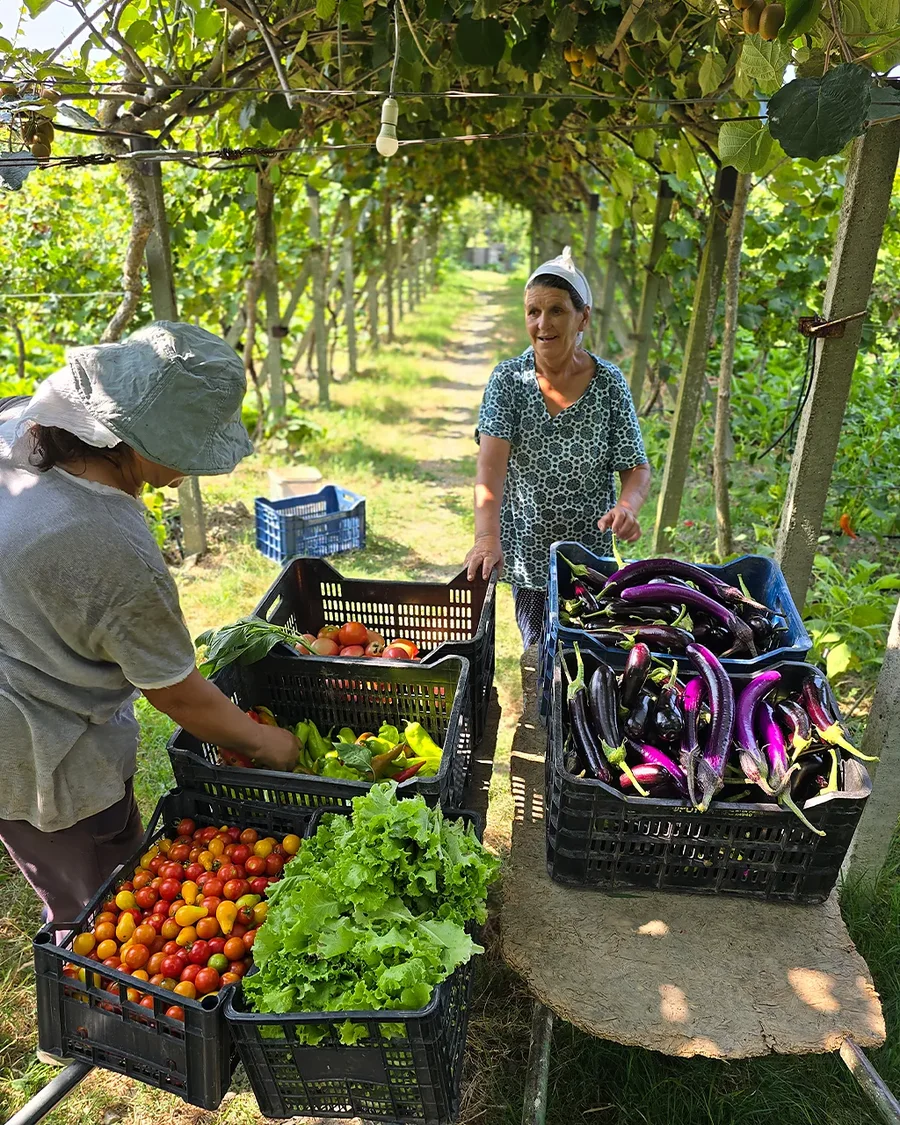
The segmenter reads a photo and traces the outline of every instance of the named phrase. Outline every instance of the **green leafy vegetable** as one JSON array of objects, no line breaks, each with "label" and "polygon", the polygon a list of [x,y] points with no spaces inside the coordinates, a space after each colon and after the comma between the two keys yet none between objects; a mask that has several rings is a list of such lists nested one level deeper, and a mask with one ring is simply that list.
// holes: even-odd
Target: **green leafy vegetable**
[{"label": "green leafy vegetable", "polygon": [[283,643],[308,649],[310,645],[299,636],[284,628],[268,623],[261,619],[252,616],[243,618],[234,623],[215,630],[208,630],[197,637],[195,643],[198,648],[206,649],[205,658],[199,667],[201,674],[208,677],[235,662],[243,665],[252,664],[266,656],[277,644]]},{"label": "green leafy vegetable", "polygon": [[[469,827],[446,820],[440,810],[429,808],[421,797],[397,800],[395,785],[383,782],[353,801],[353,817],[329,816],[285,869],[283,878],[269,893],[269,912],[253,946],[257,972],[244,980],[244,993],[253,1010],[264,1013],[417,1010],[429,1003],[434,987],[480,949],[466,931],[467,924],[485,920],[487,887],[496,876],[500,861],[486,850]],[[363,1026],[347,1021],[341,1027],[341,1041],[350,1045],[366,1034]],[[317,1027],[302,1027],[296,1033],[305,1042],[313,1043],[323,1034]]]}]

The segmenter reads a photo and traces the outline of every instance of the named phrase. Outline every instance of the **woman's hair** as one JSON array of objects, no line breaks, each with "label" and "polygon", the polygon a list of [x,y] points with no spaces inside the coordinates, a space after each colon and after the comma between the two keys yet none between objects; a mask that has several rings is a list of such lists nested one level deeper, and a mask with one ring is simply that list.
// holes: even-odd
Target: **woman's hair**
[{"label": "woman's hair", "polygon": [[536,287],[557,289],[568,293],[576,311],[581,312],[586,306],[585,302],[575,288],[564,279],[552,274],[540,274],[531,281],[526,289],[531,289]]},{"label": "woman's hair", "polygon": [[30,463],[40,471],[45,472],[60,464],[78,461],[101,458],[120,468],[132,457],[132,450],[123,441],[110,448],[102,449],[92,446],[63,428],[33,424],[31,429],[32,447]]}]

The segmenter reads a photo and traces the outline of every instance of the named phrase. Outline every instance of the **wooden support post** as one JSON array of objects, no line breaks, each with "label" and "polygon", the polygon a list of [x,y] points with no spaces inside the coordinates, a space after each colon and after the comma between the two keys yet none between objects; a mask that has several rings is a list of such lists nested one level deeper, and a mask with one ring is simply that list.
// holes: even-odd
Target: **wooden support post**
[{"label": "wooden support post", "polygon": [[330,382],[328,364],[326,309],[327,300],[324,255],[324,251],[321,242],[321,229],[319,193],[313,186],[307,185],[307,193],[310,207],[309,232],[313,244],[310,252],[313,296],[313,317],[315,340],[316,362],[320,405],[328,405],[330,401]]},{"label": "wooden support post", "polygon": [[379,350],[378,322],[378,277],[374,270],[370,268],[366,278],[367,291],[370,347],[373,352]]},{"label": "wooden support post", "polygon": [[717,551],[720,561],[724,562],[733,550],[729,489],[729,466],[733,441],[731,431],[731,391],[737,330],[742,245],[747,206],[751,180],[749,174],[739,174],[737,181],[733,206],[729,226],[726,259],[724,270],[725,310],[720,366],[717,392],[713,462],[717,533]]},{"label": "wooden support post", "polygon": [[343,290],[345,310],[345,325],[347,340],[348,364],[348,376],[352,378],[357,375],[357,348],[355,314],[353,246],[353,234],[350,222],[350,206],[348,202],[347,207],[347,229],[343,241],[342,256]]},{"label": "wooden support post", "polygon": [[[142,171],[153,219],[153,226],[145,250],[154,318],[158,320],[178,321],[178,316],[171,256],[168,220],[165,205],[160,162],[146,163]],[[190,476],[179,486],[178,491],[185,556],[199,556],[205,553],[207,548],[205,517],[198,477]],[[155,142],[149,137],[135,137],[134,148],[156,148]]]},{"label": "wooden support post", "polygon": [[533,272],[538,263],[537,257],[539,238],[539,218],[536,211],[532,209],[529,236],[529,273]]},{"label": "wooden support post", "polygon": [[547,1099],[550,1056],[552,1042],[553,1012],[538,1001],[534,1001],[533,1010],[522,1119],[522,1125],[546,1125]]},{"label": "wooden support post", "polygon": [[653,337],[653,330],[661,280],[656,271],[660,259],[665,249],[668,239],[664,228],[670,217],[674,193],[667,179],[661,178],[659,182],[649,251],[646,264],[635,338],[635,348],[629,378],[629,383],[635,409],[639,410],[647,371],[648,360]]},{"label": "wooden support post", "polygon": [[589,200],[585,238],[584,259],[584,272],[593,292],[599,290],[599,271],[596,256],[596,238],[599,204],[599,194],[591,193]]},{"label": "wooden support post", "polygon": [[[815,370],[807,402],[802,412],[776,546],[776,556],[795,602],[801,609],[805,601],[864,321],[864,317],[847,321],[841,337],[822,338],[817,342]],[[900,151],[900,119],[883,125],[875,125],[853,143],[847,167],[842,208],[822,309],[824,321],[833,321],[866,310]]]},{"label": "wooden support post", "polygon": [[403,287],[405,267],[404,258],[403,217],[402,211],[397,214],[397,225],[395,255],[396,273],[397,317],[398,322],[404,318],[404,298]]},{"label": "wooden support post", "polygon": [[266,356],[265,367],[269,384],[269,406],[273,419],[283,418],[285,411],[285,395],[282,368],[283,357],[282,348],[276,230],[274,212],[274,187],[269,177],[262,171],[257,171],[257,225],[256,236],[261,286],[265,302],[266,344]]},{"label": "wooden support post", "polygon": [[867,764],[870,772],[877,775],[873,791],[867,800],[846,865],[852,875],[874,880],[882,868],[898,825],[900,810],[900,602],[898,602],[889,635],[883,665],[880,673],[861,748],[864,753],[880,757],[880,762]]},{"label": "wooden support post", "polygon": [[621,250],[624,228],[620,226],[611,231],[607,255],[605,274],[599,304],[599,313],[596,346],[602,355],[606,350],[615,297],[617,276],[619,267],[618,260]]},{"label": "wooden support post", "polygon": [[395,338],[394,328],[393,265],[394,251],[392,210],[389,196],[385,202],[384,275],[384,285],[387,337],[388,343],[393,343]]},{"label": "wooden support post", "polygon": [[693,311],[685,348],[675,413],[670,434],[651,550],[653,554],[666,554],[669,542],[669,530],[678,519],[689,465],[694,432],[706,383],[706,364],[723,272],[727,241],[727,226],[737,180],[737,170],[728,165],[717,171],[705,242],[694,293]]}]

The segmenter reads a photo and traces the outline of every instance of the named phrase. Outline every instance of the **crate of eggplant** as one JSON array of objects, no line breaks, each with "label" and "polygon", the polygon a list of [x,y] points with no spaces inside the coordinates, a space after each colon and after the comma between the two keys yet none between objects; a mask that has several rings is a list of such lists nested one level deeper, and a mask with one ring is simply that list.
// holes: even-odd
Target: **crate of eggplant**
[{"label": "crate of eggplant", "polygon": [[831,892],[872,786],[863,755],[852,744],[835,698],[822,672],[807,664],[783,660],[772,668],[729,675],[718,657],[706,646],[690,642],[680,660],[657,660],[643,641],[634,644],[620,673],[590,639],[558,652],[554,659],[546,773],[546,835],[548,872],[559,883],[609,890],[631,887],[740,896],[805,904],[822,903]]},{"label": "crate of eggplant", "polygon": [[723,566],[701,565],[664,557],[636,561],[625,565],[621,560],[597,557],[578,543],[557,543],[552,546],[543,647],[541,654],[542,688],[541,715],[548,713],[550,677],[556,645],[560,640],[568,644],[587,635],[604,647],[610,665],[622,669],[629,649],[637,640],[647,644],[655,655],[684,655],[687,645],[697,640],[716,654],[730,673],[761,669],[783,660],[805,660],[812,644],[779,568],[770,558],[746,555]]}]

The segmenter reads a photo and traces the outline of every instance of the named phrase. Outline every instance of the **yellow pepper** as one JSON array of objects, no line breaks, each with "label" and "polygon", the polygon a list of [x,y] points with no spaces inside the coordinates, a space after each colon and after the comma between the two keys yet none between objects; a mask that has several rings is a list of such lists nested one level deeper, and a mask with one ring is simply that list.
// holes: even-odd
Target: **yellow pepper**
[{"label": "yellow pepper", "polygon": [[200,889],[196,883],[192,881],[187,881],[182,884],[181,891],[181,896],[188,905],[194,905],[200,893]]},{"label": "yellow pepper", "polygon": [[234,902],[226,901],[219,904],[216,910],[216,917],[223,934],[227,936],[231,932],[238,914],[238,907]]},{"label": "yellow pepper", "polygon": [[208,915],[208,910],[205,906],[186,905],[179,908],[174,915],[176,923],[180,926],[185,927],[193,927],[196,922]]}]

